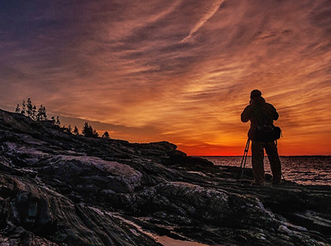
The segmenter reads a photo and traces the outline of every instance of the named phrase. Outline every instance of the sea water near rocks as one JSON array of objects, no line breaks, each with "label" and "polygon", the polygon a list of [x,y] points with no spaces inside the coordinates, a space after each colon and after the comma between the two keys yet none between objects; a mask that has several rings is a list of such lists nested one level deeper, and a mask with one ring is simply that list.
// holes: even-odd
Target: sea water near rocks
[{"label": "sea water near rocks", "polygon": [[[331,156],[285,156],[280,158],[282,166],[282,173],[285,179],[289,181],[293,181],[299,184],[306,185],[331,185]],[[242,159],[242,156],[236,156],[232,157],[224,156],[206,156],[202,157],[214,163],[214,165],[225,166],[235,166],[240,167]],[[267,156],[264,159],[266,173],[271,174],[269,162]],[[251,168],[251,157],[247,157],[246,168]]]}]

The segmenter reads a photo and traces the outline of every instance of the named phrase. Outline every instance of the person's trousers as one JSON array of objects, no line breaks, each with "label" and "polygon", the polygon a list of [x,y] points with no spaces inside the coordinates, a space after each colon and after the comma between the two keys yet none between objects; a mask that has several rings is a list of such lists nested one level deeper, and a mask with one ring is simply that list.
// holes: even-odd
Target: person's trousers
[{"label": "person's trousers", "polygon": [[276,184],[279,184],[281,180],[281,165],[280,161],[276,144],[272,141],[273,142],[264,142],[252,141],[252,165],[253,169],[254,181],[255,183],[260,184],[264,183],[265,182],[264,161],[263,163],[264,155],[264,149],[265,149],[270,163],[272,174],[273,175],[272,182]]}]

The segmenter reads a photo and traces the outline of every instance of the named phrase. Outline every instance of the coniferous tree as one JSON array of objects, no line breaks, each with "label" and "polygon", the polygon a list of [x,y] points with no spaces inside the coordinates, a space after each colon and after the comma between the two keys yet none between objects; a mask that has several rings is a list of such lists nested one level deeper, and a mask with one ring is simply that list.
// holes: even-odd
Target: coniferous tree
[{"label": "coniferous tree", "polygon": [[82,134],[86,137],[90,136],[91,135],[90,128],[88,122],[85,122],[84,125],[82,132]]},{"label": "coniferous tree", "polygon": [[43,114],[43,119],[46,120],[47,120],[47,114],[46,109],[44,106],[42,110]]},{"label": "coniferous tree", "polygon": [[32,109],[32,119],[35,120],[36,120],[37,114],[37,110],[35,104]]},{"label": "coniferous tree", "polygon": [[23,100],[22,105],[22,109],[21,109],[19,104],[17,104],[17,106],[15,110],[16,113],[20,113],[23,115],[27,116],[33,120],[38,121],[47,120],[47,112],[45,107],[41,105],[37,112],[37,110],[36,106],[32,104],[31,98],[27,98],[29,99],[27,101]]},{"label": "coniferous tree", "polygon": [[15,110],[16,113],[20,113],[21,112],[20,105],[18,103],[17,106]]},{"label": "coniferous tree", "polygon": [[22,103],[22,107],[21,114],[24,115],[25,115],[26,110],[26,106],[25,101],[24,99]]},{"label": "coniferous tree", "polygon": [[37,115],[37,119],[35,120],[40,121],[42,120],[42,104],[38,110]]},{"label": "coniferous tree", "polygon": [[91,125],[88,124],[88,122],[85,122],[82,132],[82,134],[86,137],[94,137],[94,138],[98,137],[98,135],[97,131],[93,129]]},{"label": "coniferous tree", "polygon": [[78,126],[75,126],[73,132],[75,135],[79,135],[79,131],[77,127]]},{"label": "coniferous tree", "polygon": [[61,124],[59,117],[60,116],[57,116],[56,123],[54,124],[59,125]]},{"label": "coniferous tree", "polygon": [[32,103],[30,98],[28,98],[26,106],[26,110],[27,116],[33,119],[33,108]]},{"label": "coniferous tree", "polygon": [[93,136],[91,137],[98,138],[99,136],[99,135],[95,129],[93,129]]},{"label": "coniferous tree", "polygon": [[106,138],[109,139],[109,137],[110,137],[108,132],[106,131],[105,131],[102,136],[102,138]]},{"label": "coniferous tree", "polygon": [[52,116],[51,119],[52,120],[54,125],[57,125],[57,122],[54,116]]},{"label": "coniferous tree", "polygon": [[42,104],[38,110],[37,117],[37,121],[40,121],[47,120],[47,116],[46,109]]}]

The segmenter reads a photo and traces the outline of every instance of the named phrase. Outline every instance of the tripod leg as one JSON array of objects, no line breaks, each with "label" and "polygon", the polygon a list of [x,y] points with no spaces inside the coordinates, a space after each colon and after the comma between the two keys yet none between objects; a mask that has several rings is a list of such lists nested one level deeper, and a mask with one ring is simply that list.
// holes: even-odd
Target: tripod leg
[{"label": "tripod leg", "polygon": [[243,168],[242,169],[241,176],[240,180],[241,180],[243,179],[244,171],[247,159],[249,149],[250,143],[250,141],[249,138],[245,149],[244,158]]},{"label": "tripod leg", "polygon": [[242,180],[243,174],[243,170],[244,172],[243,165],[245,168],[246,158],[247,160],[247,155],[250,143],[250,139],[248,137],[248,140],[247,140],[243,156],[240,167],[241,173],[241,177],[239,173],[237,180],[238,179],[239,179],[240,176]]},{"label": "tripod leg", "polygon": [[245,155],[246,153],[245,158],[243,168],[245,168],[247,158],[250,144],[250,140],[248,139],[247,145],[245,151]]},{"label": "tripod leg", "polygon": [[240,180],[242,181],[244,173],[244,171],[246,163],[248,153],[249,147],[249,142],[250,144],[249,140],[248,140],[245,150],[243,158],[243,167],[241,169],[241,175]]}]

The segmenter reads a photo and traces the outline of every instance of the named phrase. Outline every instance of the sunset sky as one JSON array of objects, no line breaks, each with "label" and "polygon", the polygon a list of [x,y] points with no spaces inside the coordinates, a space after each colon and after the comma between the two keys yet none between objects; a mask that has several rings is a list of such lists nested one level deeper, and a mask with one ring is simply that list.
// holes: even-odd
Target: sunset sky
[{"label": "sunset sky", "polygon": [[90,0],[70,1],[54,0],[50,1],[2,0],[0,4],[0,109],[11,111],[24,100],[31,98],[33,104],[46,106],[48,116],[59,115],[62,124],[76,126],[81,129],[86,120],[101,133],[107,130],[112,138],[138,142],[168,141],[176,144],[179,149],[190,155],[242,155],[246,142],[249,123],[241,123],[240,114],[249,101],[250,90],[260,89],[266,101],[273,104],[278,110],[280,117],[274,124],[282,128],[283,136],[278,143],[280,155],[331,155],[331,1],[325,0],[153,0]]}]

